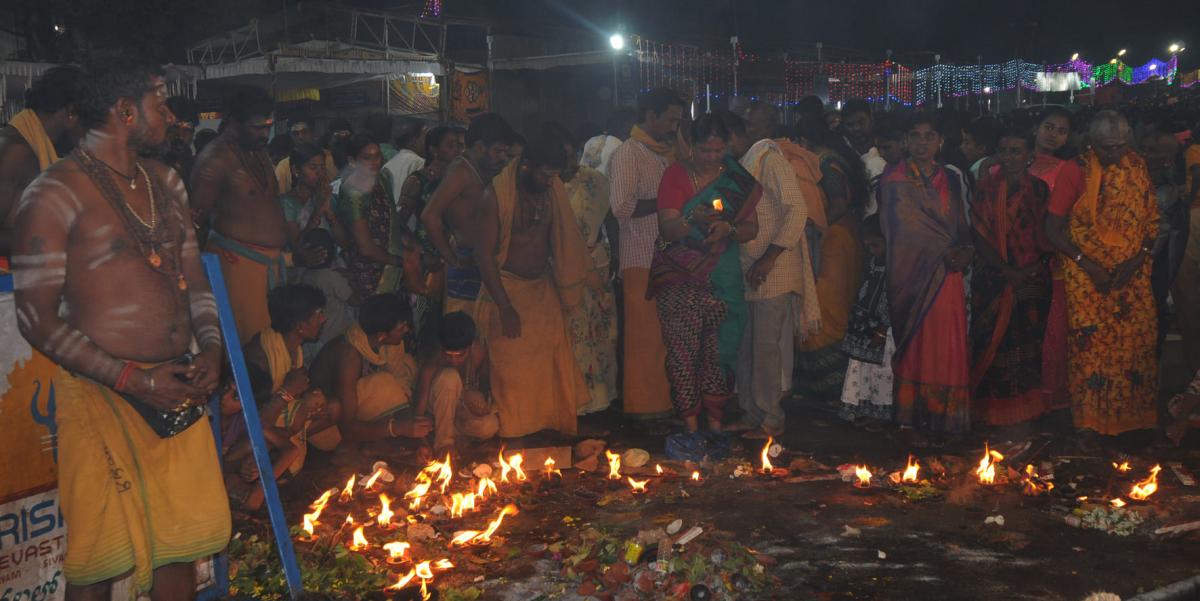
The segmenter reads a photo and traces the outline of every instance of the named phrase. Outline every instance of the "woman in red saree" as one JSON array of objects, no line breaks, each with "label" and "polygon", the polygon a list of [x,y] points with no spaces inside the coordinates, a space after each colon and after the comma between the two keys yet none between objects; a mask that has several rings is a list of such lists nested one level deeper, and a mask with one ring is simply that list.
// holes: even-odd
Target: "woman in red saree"
[{"label": "woman in red saree", "polygon": [[965,291],[962,271],[972,260],[971,232],[965,218],[960,181],[934,160],[943,140],[930,115],[917,115],[913,121],[905,138],[911,160],[891,167],[882,175],[880,212],[882,228],[887,246],[888,298],[895,343],[896,419],[904,427],[944,433],[962,433],[970,428],[969,362]]},{"label": "woman in red saree", "polygon": [[[1067,388],[1067,318],[1065,294],[1065,284],[1059,257],[1051,257],[1052,297],[1042,347],[1042,393],[1049,410],[1069,408]],[[1035,135],[1035,156],[1029,168],[1030,173],[1047,184],[1050,192],[1054,190],[1058,177],[1066,162],[1061,156],[1070,134],[1070,113],[1061,107],[1052,107],[1042,113]]]},{"label": "woman in red saree", "polygon": [[1047,264],[1050,254],[1042,229],[1049,187],[1027,171],[1032,141],[1020,134],[1011,132],[1001,137],[998,149],[999,164],[982,176],[972,208],[973,235],[977,252],[972,279],[973,318],[971,336],[973,360],[971,383],[975,398],[974,420],[994,426],[1015,424],[1036,417],[1048,410],[1042,390],[1042,346],[1050,302],[1051,286]]}]

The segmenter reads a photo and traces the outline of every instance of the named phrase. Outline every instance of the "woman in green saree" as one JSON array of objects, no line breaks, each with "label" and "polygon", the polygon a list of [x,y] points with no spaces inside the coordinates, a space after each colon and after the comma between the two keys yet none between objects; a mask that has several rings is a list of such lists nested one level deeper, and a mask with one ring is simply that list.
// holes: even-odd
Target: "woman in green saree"
[{"label": "woman in green saree", "polygon": [[700,412],[704,411],[710,430],[720,431],[723,405],[733,392],[732,374],[747,313],[737,244],[754,239],[758,228],[755,207],[761,195],[761,187],[735,159],[726,155],[731,137],[744,134],[744,123],[730,112],[704,115],[692,125],[692,157],[668,167],[661,180],[658,197],[659,236],[651,266],[648,297],[655,299],[667,349],[666,369],[675,408],[689,432],[698,432]]}]

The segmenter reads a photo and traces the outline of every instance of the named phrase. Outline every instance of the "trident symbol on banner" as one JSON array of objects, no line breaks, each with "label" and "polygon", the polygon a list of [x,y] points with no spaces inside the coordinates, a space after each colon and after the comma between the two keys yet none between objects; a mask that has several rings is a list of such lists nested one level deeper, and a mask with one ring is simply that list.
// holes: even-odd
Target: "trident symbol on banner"
[{"label": "trident symbol on banner", "polygon": [[36,387],[30,403],[30,409],[33,421],[46,427],[49,432],[47,436],[43,437],[52,450],[54,462],[57,463],[57,441],[56,408],[55,389],[52,379],[50,383],[47,397],[46,410],[44,414],[39,411],[39,398],[42,387],[42,381],[38,380],[35,384]]}]

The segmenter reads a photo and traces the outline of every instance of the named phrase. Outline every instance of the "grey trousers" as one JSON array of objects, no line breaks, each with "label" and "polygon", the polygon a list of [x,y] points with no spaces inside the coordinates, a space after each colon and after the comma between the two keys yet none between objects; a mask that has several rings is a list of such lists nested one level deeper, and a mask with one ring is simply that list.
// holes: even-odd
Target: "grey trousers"
[{"label": "grey trousers", "polygon": [[780,402],[792,380],[793,363],[791,353],[784,353],[783,349],[792,347],[795,321],[794,298],[790,292],[767,300],[748,301],[749,315],[740,345],[736,379],[740,407],[745,411],[745,421],[762,427],[768,434],[778,435],[783,433],[785,416]]}]

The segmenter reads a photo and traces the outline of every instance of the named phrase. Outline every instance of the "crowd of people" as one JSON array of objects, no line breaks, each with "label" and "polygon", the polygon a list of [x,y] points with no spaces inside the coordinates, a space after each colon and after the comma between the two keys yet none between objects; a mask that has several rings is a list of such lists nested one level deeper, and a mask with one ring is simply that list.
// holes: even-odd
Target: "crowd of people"
[{"label": "crowd of people", "polygon": [[[687,458],[734,434],[758,440],[784,434],[787,397],[838,403],[843,417],[869,429],[897,426],[917,445],[936,444],[975,428],[1010,425],[1046,416],[1070,416],[1083,444],[1158,427],[1159,362],[1165,333],[1176,315],[1190,369],[1200,368],[1200,239],[1187,236],[1200,208],[1200,146],[1171,110],[1070,112],[1058,106],[966,121],[957,113],[876,113],[861,99],[830,112],[817,97],[804,100],[787,120],[776,105],[754,103],[698,115],[671,89],[644,90],[635,107],[613,111],[598,134],[547,122],[521,136],[497,113],[480,114],[464,127],[372,115],[360,126],[331,120],[318,140],[315,120],[294,115],[280,128],[271,96],[259,89],[237,89],[226,99],[219,131],[200,130],[194,103],[167,96],[160,69],[124,55],[105,55],[83,67],[56,67],[32,86],[26,106],[0,134],[0,253],[12,256],[18,326],[30,345],[58,364],[59,491],[72,534],[64,570],[75,593],[102,591],[112,578],[132,570],[137,587],[183,599],[194,577],[188,560],[219,550],[230,536],[229,501],[252,511],[264,502],[226,363],[216,301],[200,263],[201,249],[218,256],[277,479],[301,471],[310,449],[366,448],[408,438],[427,456],[461,452],[476,440],[520,438],[549,430],[568,437],[588,433],[578,418],[618,406],[625,417],[674,424],[667,448]],[[1178,443],[1200,401],[1200,382],[1170,404],[1168,434]],[[205,399],[221,394],[222,466],[204,420]]]}]

